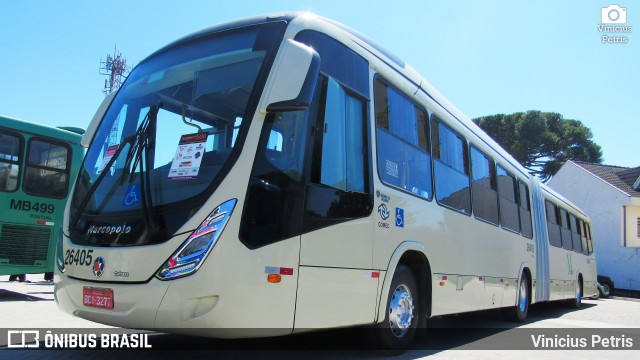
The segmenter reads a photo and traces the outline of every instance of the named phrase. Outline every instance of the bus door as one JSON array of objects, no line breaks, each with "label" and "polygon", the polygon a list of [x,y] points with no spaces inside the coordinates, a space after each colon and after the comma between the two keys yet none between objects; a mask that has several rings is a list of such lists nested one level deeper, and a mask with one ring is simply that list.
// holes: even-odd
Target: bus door
[{"label": "bus door", "polygon": [[321,77],[321,97],[316,124],[312,136],[313,148],[309,181],[306,188],[303,216],[298,287],[295,322],[295,329],[303,329],[371,323],[374,319],[378,278],[372,268],[372,213],[373,199],[371,192],[366,117],[366,101],[348,90],[332,78]]}]

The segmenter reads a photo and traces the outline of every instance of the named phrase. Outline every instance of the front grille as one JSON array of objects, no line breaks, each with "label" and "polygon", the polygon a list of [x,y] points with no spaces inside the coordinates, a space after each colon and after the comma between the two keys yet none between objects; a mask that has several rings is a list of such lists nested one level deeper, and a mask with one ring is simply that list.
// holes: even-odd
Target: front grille
[{"label": "front grille", "polygon": [[[46,264],[48,249],[51,233],[51,228],[39,226],[29,226],[9,224],[2,224],[0,231],[0,259],[8,259],[8,265],[39,265]],[[6,260],[2,263],[7,264]]]}]

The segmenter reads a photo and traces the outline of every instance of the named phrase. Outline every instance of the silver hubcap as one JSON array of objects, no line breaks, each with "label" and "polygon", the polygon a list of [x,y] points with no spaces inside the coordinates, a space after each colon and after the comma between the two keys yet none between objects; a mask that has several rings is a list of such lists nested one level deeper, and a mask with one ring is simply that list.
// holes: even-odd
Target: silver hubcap
[{"label": "silver hubcap", "polygon": [[404,336],[410,327],[414,316],[413,313],[414,308],[412,295],[409,289],[406,285],[402,284],[397,286],[392,295],[392,298],[389,304],[389,319],[390,327],[394,335],[399,338]]},{"label": "silver hubcap", "polygon": [[519,308],[522,313],[524,313],[526,309],[527,303],[527,289],[526,282],[521,280],[520,284],[519,299]]}]

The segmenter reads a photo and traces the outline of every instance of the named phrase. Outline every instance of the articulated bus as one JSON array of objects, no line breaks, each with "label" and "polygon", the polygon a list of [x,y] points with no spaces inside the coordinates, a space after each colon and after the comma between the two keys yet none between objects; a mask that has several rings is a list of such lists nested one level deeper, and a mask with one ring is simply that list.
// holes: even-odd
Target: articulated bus
[{"label": "articulated bus", "polygon": [[405,348],[419,328],[432,316],[503,307],[516,321],[524,321],[531,303],[561,299],[579,307],[582,297],[596,294],[596,273],[589,219],[585,213],[538,181],[404,62],[346,26],[305,12],[251,18],[209,28],[174,42],[145,59],[131,73],[121,88],[102,103],[81,142],[89,148],[66,210],[55,276],[55,296],[61,310],[96,322],[128,328],[155,329],[224,338],[283,335],[318,329],[367,325],[374,330],[377,345],[392,349]]},{"label": "articulated bus", "polygon": [[53,279],[53,273],[57,238],[61,235],[63,215],[70,188],[80,167],[85,150],[80,143],[84,130],[70,127],[56,128],[11,118],[0,116],[0,275],[19,275],[33,273],[45,273],[47,279]]}]

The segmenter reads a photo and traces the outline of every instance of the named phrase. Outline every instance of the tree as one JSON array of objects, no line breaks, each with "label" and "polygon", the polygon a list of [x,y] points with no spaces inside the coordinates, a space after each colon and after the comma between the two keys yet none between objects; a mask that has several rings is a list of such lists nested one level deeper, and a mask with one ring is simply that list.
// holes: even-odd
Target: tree
[{"label": "tree", "polygon": [[551,178],[567,160],[573,160],[597,163],[602,163],[602,154],[601,147],[592,141],[593,134],[590,129],[586,127],[578,120],[563,119],[562,114],[531,110],[524,113],[520,112],[508,115],[500,114],[475,118],[473,121],[532,173],[545,182]]}]

